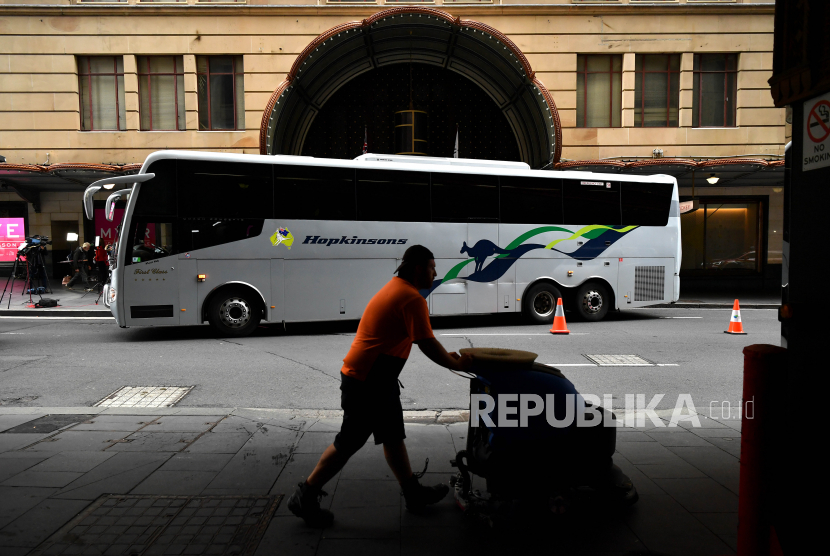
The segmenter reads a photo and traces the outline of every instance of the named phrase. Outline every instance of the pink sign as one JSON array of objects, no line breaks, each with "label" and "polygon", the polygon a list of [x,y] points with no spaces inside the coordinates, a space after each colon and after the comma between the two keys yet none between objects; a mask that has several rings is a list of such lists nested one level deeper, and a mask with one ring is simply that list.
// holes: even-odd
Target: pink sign
[{"label": "pink sign", "polygon": [[25,226],[23,218],[0,218],[0,261],[7,262],[15,260],[19,245],[25,242]]},{"label": "pink sign", "polygon": [[114,243],[117,239],[117,233],[116,229],[123,218],[124,208],[115,208],[113,221],[108,221],[105,217],[105,209],[97,207],[94,211],[94,236],[100,236],[100,245],[105,246]]}]

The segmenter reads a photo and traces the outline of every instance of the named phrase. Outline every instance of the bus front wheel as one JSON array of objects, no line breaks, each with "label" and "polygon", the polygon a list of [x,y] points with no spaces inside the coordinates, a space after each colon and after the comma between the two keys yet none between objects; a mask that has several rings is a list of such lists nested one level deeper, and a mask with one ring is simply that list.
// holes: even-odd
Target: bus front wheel
[{"label": "bus front wheel", "polygon": [[527,318],[536,323],[541,324],[553,322],[557,301],[561,296],[560,291],[554,286],[548,283],[541,283],[532,287],[524,297],[523,306],[523,311]]},{"label": "bus front wheel", "polygon": [[260,322],[261,312],[258,301],[252,292],[239,288],[234,288],[218,292],[212,296],[208,309],[208,319],[210,323],[221,335],[229,337],[241,337],[252,333]]},{"label": "bus front wheel", "polygon": [[578,291],[577,296],[577,310],[582,319],[586,321],[599,321],[603,319],[608,311],[610,300],[610,296],[606,287],[596,282],[584,284]]}]

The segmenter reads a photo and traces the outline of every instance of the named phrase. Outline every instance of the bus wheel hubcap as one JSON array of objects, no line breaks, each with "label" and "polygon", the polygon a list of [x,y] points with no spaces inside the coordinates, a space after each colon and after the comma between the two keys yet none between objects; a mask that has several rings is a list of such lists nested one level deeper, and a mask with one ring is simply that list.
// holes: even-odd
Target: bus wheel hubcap
[{"label": "bus wheel hubcap", "polygon": [[219,310],[221,323],[232,328],[237,328],[245,326],[251,320],[251,310],[246,300],[239,298],[230,298],[223,302]]},{"label": "bus wheel hubcap", "polygon": [[602,306],[602,296],[596,291],[590,291],[585,294],[583,301],[583,305],[585,309],[588,313],[595,313],[599,312]]},{"label": "bus wheel hubcap", "polygon": [[553,312],[555,304],[552,295],[548,292],[541,292],[533,299],[533,306],[535,313],[541,317],[549,316]]}]

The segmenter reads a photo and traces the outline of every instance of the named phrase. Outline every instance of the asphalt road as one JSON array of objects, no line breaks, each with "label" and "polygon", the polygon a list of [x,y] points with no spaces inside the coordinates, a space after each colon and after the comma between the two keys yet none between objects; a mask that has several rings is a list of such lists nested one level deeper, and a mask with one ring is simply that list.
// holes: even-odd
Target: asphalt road
[{"label": "asphalt road", "polygon": [[[356,323],[289,325],[286,333],[280,325],[262,325],[252,337],[233,340],[216,338],[208,326],[119,329],[112,320],[24,318],[0,318],[0,404],[5,406],[88,407],[122,386],[196,386],[178,406],[339,409],[339,368],[354,336]],[[569,322],[570,336],[552,336],[546,326],[527,326],[518,315],[433,319],[436,336],[450,351],[470,346],[515,348],[539,353],[538,362],[557,365],[583,394],[613,395],[617,406],[622,404],[626,394],[665,395],[658,408],[673,408],[679,394],[689,394],[700,411],[712,403],[730,402],[735,407],[741,398],[743,346],[759,343],[780,344],[780,328],[775,310],[742,310],[745,337],[724,334],[731,312],[724,309],[643,309],[614,314],[601,323]],[[468,407],[468,382],[431,363],[415,348],[401,376],[404,409],[459,409]],[[638,355],[664,367],[593,367],[583,354]]]}]

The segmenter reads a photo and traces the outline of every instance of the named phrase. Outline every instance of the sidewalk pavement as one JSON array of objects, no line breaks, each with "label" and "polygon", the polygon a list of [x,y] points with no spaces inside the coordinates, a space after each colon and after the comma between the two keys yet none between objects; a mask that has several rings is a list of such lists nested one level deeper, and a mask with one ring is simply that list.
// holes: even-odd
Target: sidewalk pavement
[{"label": "sidewalk pavement", "polygon": [[[0,305],[0,316],[52,316],[75,317],[93,317],[112,318],[110,309],[105,306],[103,298],[98,299],[99,291],[85,292],[82,284],[78,284],[70,291],[57,280],[50,280],[52,292],[40,295],[24,293],[25,285],[24,280],[15,280],[13,287],[10,282]],[[42,298],[58,299],[59,306],[51,308],[36,308],[34,304]],[[5,279],[1,282],[5,288]]]},{"label": "sidewalk pavement", "polygon": [[[675,428],[618,429],[615,461],[634,482],[640,494],[639,502],[626,510],[541,516],[517,527],[489,529],[464,517],[450,495],[422,516],[405,511],[398,486],[384,460],[382,449],[369,443],[352,458],[343,471],[324,488],[329,494],[322,502],[335,513],[335,525],[322,531],[310,528],[289,513],[286,500],[314,466],[321,452],[332,441],[341,421],[338,411],[209,408],[52,408],[0,407],[0,552],[5,556],[68,554],[249,554],[256,555],[450,555],[500,552],[611,555],[662,553],[675,556],[716,556],[733,554],[736,547],[740,435],[740,422],[702,418],[700,429],[685,421]],[[465,412],[411,412],[407,414],[407,445],[414,469],[420,470],[425,458],[431,459],[423,483],[447,482],[453,471],[448,461],[464,446],[467,428]],[[515,477],[531,490],[533,477]]]}]

